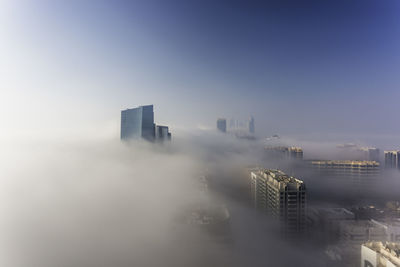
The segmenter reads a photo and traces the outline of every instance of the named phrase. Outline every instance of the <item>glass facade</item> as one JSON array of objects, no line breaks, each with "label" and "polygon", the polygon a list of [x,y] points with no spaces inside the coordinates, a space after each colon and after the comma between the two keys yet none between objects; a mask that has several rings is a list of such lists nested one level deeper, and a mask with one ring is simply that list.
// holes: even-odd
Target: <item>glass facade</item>
[{"label": "glass facade", "polygon": [[143,138],[150,141],[153,141],[155,137],[155,129],[154,118],[153,105],[146,106],[141,106],[137,108],[129,109],[121,111],[121,140],[128,140],[134,138]]}]

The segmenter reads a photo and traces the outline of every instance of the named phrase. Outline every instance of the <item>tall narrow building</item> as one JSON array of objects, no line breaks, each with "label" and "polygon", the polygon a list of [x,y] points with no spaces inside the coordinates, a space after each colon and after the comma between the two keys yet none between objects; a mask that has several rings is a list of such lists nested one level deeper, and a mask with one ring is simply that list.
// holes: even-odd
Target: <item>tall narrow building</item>
[{"label": "tall narrow building", "polygon": [[290,237],[293,234],[304,232],[305,228],[306,212],[306,188],[303,181],[287,175],[280,170],[260,169],[251,172],[251,188],[252,196],[255,206],[281,222],[283,232]]},{"label": "tall narrow building", "polygon": [[154,141],[155,137],[155,129],[154,118],[153,105],[149,105],[145,106],[140,106],[136,108],[128,109],[121,111],[121,140],[125,140],[143,138],[150,141]]},{"label": "tall narrow building", "polygon": [[253,117],[251,116],[248,122],[248,129],[250,134],[255,134],[255,122]]},{"label": "tall narrow building", "polygon": [[219,118],[217,121],[217,129],[220,131],[225,133],[226,132],[227,126],[226,119],[224,118]]}]

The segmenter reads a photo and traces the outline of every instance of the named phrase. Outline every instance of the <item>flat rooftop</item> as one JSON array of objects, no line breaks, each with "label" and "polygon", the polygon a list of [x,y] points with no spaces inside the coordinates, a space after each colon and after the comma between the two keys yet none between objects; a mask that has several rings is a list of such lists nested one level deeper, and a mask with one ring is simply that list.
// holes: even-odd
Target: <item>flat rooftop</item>
[{"label": "flat rooftop", "polygon": [[282,171],[277,169],[261,169],[257,171],[254,172],[264,176],[266,175],[270,177],[271,177],[278,182],[286,184],[292,183],[303,184],[304,182],[294,177],[290,176],[289,176]]}]

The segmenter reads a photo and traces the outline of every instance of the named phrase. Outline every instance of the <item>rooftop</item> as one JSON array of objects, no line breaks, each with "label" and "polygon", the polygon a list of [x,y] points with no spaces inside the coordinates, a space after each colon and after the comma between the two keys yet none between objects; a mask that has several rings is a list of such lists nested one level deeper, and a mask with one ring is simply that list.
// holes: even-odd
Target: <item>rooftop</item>
[{"label": "rooftop", "polygon": [[378,253],[383,257],[390,261],[392,263],[396,266],[400,266],[400,245],[399,243],[387,242],[367,242],[362,245]]},{"label": "rooftop", "polygon": [[265,177],[267,176],[272,178],[278,182],[281,183],[286,184],[284,185],[296,183],[297,184],[303,184],[303,181],[302,181],[291,176],[289,176],[282,171],[277,169],[261,169],[255,172]]}]

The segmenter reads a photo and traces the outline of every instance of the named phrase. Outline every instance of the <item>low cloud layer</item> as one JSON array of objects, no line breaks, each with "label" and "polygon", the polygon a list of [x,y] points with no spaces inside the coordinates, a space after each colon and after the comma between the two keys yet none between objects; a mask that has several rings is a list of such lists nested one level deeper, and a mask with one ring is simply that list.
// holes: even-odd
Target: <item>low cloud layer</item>
[{"label": "low cloud layer", "polygon": [[[74,267],[179,266],[261,266],[272,264],[276,266],[290,266],[295,263],[302,266],[321,266],[323,258],[311,242],[291,243],[281,240],[277,232],[278,226],[265,216],[256,212],[249,203],[246,178],[241,172],[246,165],[269,165],[261,157],[263,143],[256,141],[240,140],[230,137],[205,132],[185,134],[164,145],[135,142],[128,144],[109,139],[90,141],[34,142],[27,144],[7,144],[1,154],[2,164],[0,186],[0,247],[0,265],[12,267],[43,267],[66,266]],[[207,205],[225,206],[229,210],[230,220],[223,234],[217,234],[186,222],[185,218],[192,208]],[[210,190],[206,195],[199,193],[198,177],[208,175]],[[309,177],[307,183],[311,192],[317,192],[324,183],[313,183],[314,177]]]}]

